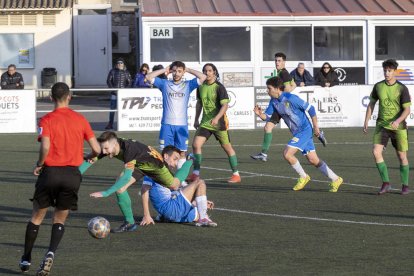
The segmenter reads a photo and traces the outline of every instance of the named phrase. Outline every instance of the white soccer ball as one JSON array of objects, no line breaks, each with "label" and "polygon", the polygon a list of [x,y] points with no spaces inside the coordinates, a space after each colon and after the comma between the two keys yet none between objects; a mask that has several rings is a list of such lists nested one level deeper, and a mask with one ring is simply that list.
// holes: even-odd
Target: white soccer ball
[{"label": "white soccer ball", "polygon": [[97,217],[91,218],[88,224],[88,231],[91,236],[97,239],[102,239],[106,237],[107,237],[110,232],[110,224],[108,220],[103,217]]}]

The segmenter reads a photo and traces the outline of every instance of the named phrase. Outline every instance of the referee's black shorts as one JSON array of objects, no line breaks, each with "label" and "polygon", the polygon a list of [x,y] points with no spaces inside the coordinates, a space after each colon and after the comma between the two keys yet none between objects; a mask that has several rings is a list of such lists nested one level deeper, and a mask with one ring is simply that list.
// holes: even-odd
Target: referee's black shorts
[{"label": "referee's black shorts", "polygon": [[77,210],[78,193],[82,177],[78,167],[67,166],[63,167],[44,167],[36,183],[34,195],[32,200],[38,203],[39,208],[45,208],[52,206],[60,210]]}]

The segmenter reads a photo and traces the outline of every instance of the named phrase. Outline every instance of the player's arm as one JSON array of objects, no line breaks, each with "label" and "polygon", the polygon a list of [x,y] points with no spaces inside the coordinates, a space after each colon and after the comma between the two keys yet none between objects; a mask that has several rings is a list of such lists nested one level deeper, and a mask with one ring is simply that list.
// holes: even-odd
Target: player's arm
[{"label": "player's arm", "polygon": [[377,85],[374,85],[373,89],[370,95],[370,101],[367,107],[364,123],[363,130],[364,134],[368,132],[368,123],[371,118],[375,105],[378,100]]},{"label": "player's arm", "polygon": [[140,223],[141,226],[149,225],[151,224],[155,224],[154,221],[151,216],[149,206],[149,191],[152,187],[143,183],[141,188],[141,192],[143,211],[143,217],[141,222]]},{"label": "player's arm", "polygon": [[200,125],[199,118],[201,114],[202,108],[202,103],[201,99],[198,99],[196,103],[196,107],[194,123],[194,128],[197,129]]},{"label": "player's arm", "polygon": [[185,71],[193,75],[198,78],[199,84],[205,83],[203,82],[206,80],[207,76],[203,73],[199,71],[189,68],[186,68]]},{"label": "player's arm", "polygon": [[95,192],[89,195],[92,197],[96,198],[103,197],[107,197],[117,191],[123,192],[126,189],[121,189],[125,186],[127,187],[133,183],[134,182],[130,183],[131,179],[133,179],[132,175],[134,168],[134,164],[131,163],[133,162],[128,162],[130,163],[125,164],[125,167],[121,175],[117,180],[114,185],[113,185],[108,189],[104,191],[99,192]]},{"label": "player's arm", "polygon": [[402,107],[403,110],[400,115],[391,125],[393,129],[397,129],[401,123],[402,122],[408,117],[411,111],[410,109],[411,103],[411,98],[409,94],[408,87],[407,89],[404,85],[404,88],[401,93],[400,99],[400,103]]},{"label": "player's arm", "polygon": [[221,103],[221,107],[219,111],[215,117],[211,120],[211,123],[213,126],[217,125],[221,117],[222,118],[226,112],[228,108],[228,101],[222,101]]},{"label": "player's arm", "polygon": [[191,158],[189,161],[188,159],[176,173],[172,183],[170,183],[172,184],[165,186],[171,190],[178,190],[182,182],[188,177],[193,161]]},{"label": "player's arm", "polygon": [[41,138],[41,142],[39,152],[39,157],[35,167],[34,172],[33,170],[34,175],[39,175],[43,166],[50,149],[50,138],[48,137],[42,136]]},{"label": "player's arm", "polygon": [[158,77],[159,75],[164,74],[168,75],[170,71],[170,65],[165,68],[162,68],[158,70],[154,71],[153,71],[149,73],[145,76],[146,81],[147,81],[152,84],[154,84],[153,80],[154,82],[155,77]]}]

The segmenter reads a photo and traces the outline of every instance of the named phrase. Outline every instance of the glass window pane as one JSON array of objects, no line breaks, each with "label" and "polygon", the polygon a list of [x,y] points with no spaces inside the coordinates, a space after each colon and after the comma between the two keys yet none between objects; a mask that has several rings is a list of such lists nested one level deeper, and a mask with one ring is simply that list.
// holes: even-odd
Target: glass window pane
[{"label": "glass window pane", "polygon": [[363,41],[362,26],[353,26],[351,27],[314,27],[314,42],[315,60],[319,61],[334,60],[363,60]]},{"label": "glass window pane", "polygon": [[159,36],[156,38],[151,38],[150,42],[151,52],[151,62],[170,62],[178,60],[185,62],[194,61],[199,62],[199,27],[172,27],[172,33],[167,36]]},{"label": "glass window pane", "polygon": [[250,46],[250,27],[206,27],[202,29],[202,58],[203,62],[210,61],[251,61]]},{"label": "glass window pane", "polygon": [[414,60],[414,53],[413,49],[414,41],[414,26],[379,26],[375,28],[375,42],[376,60],[384,60],[389,58],[393,58],[399,60]]},{"label": "glass window pane", "polygon": [[286,55],[288,60],[307,61],[312,61],[312,38],[311,27],[263,27],[263,61],[274,61],[274,54],[278,52],[282,52]]}]

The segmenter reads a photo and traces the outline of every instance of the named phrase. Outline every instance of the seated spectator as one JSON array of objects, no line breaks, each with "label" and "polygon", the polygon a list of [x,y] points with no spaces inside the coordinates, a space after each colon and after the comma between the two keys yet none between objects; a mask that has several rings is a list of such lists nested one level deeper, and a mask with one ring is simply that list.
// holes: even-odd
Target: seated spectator
[{"label": "seated spectator", "polygon": [[295,82],[298,87],[300,87],[314,85],[314,80],[312,76],[309,71],[305,69],[305,67],[304,63],[300,62],[297,67],[297,68],[290,72],[290,75]]},{"label": "seated spectator", "polygon": [[145,63],[143,63],[139,69],[139,72],[136,74],[133,85],[132,87],[137,88],[147,88],[152,86],[147,82],[146,81],[146,75],[149,71],[149,65]]},{"label": "seated spectator", "polygon": [[316,75],[315,80],[315,84],[324,87],[331,87],[339,84],[339,80],[337,74],[332,67],[328,62],[325,62],[321,68],[319,73]]},{"label": "seated spectator", "polygon": [[8,71],[2,74],[1,77],[1,89],[24,89],[24,83],[22,75],[20,73],[16,72],[16,67],[13,63],[8,66]]}]

